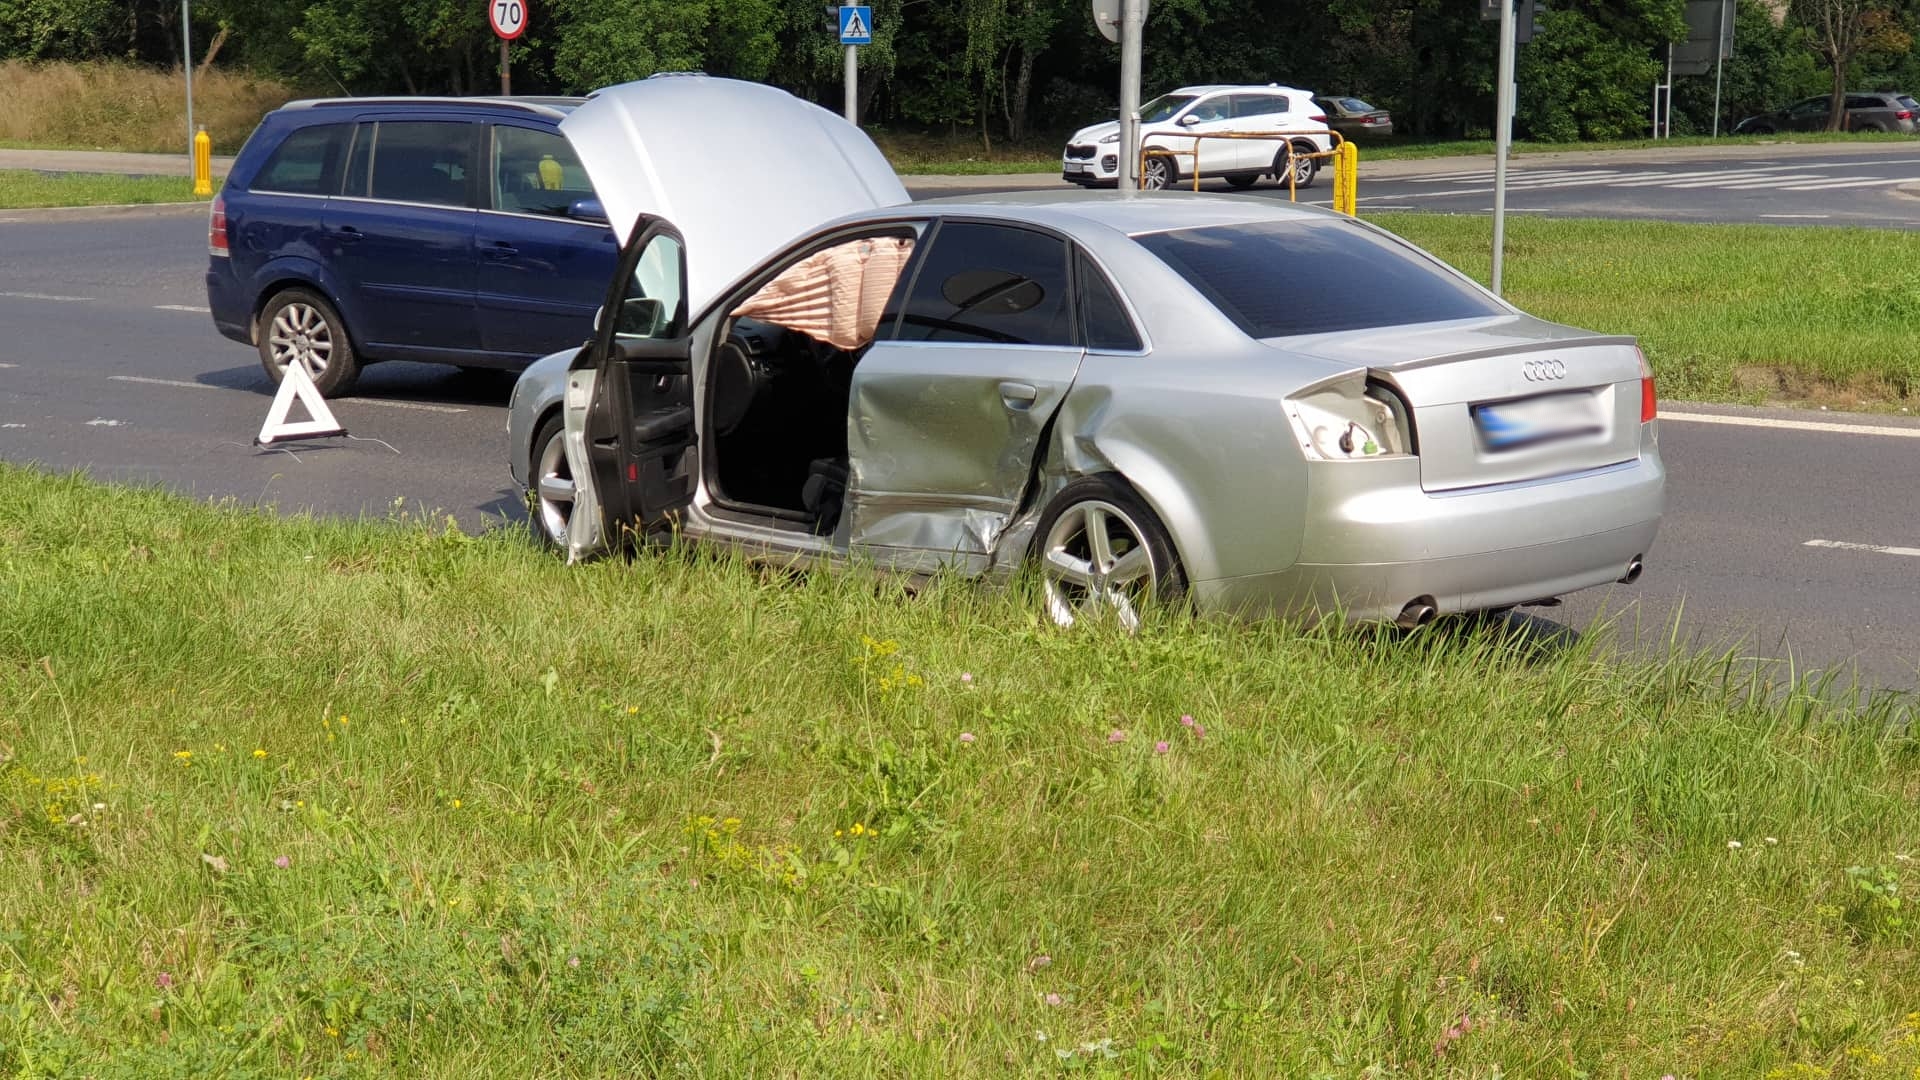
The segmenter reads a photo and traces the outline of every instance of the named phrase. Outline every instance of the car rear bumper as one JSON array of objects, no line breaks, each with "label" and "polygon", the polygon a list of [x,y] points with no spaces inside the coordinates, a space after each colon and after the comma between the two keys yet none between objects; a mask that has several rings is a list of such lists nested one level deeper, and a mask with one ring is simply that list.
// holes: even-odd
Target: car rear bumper
[{"label": "car rear bumper", "polygon": [[205,278],[209,308],[214,325],[223,336],[252,345],[252,299],[240,285],[229,258],[213,257]]},{"label": "car rear bumper", "polygon": [[1395,477],[1382,468],[1383,485],[1330,473],[1359,463],[1334,463],[1314,471],[1299,562],[1284,570],[1193,583],[1194,598],[1203,610],[1255,615],[1300,610],[1342,611],[1350,621],[1391,620],[1411,601],[1422,600],[1444,614],[1510,606],[1621,580],[1650,549],[1664,508],[1664,468],[1651,441],[1638,459],[1565,477],[1432,495],[1418,489],[1417,465]]}]

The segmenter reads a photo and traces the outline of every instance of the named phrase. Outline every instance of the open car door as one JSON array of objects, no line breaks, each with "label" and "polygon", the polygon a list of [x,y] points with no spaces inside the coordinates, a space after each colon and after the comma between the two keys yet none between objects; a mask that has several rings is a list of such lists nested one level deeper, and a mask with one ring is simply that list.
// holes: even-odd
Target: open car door
[{"label": "open car door", "polygon": [[631,242],[625,247],[590,347],[582,351],[568,377],[564,402],[565,445],[576,486],[575,512],[568,538],[569,562],[617,545],[626,533],[645,535],[663,526],[691,501],[697,478],[685,248],[680,234],[662,220],[638,222]]}]

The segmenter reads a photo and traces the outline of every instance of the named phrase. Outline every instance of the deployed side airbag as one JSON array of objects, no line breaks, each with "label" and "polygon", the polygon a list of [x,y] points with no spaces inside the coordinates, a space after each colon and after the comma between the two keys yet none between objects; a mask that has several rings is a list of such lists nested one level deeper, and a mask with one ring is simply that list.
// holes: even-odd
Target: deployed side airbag
[{"label": "deployed side airbag", "polygon": [[748,317],[789,329],[844,350],[857,350],[872,341],[888,300],[912,252],[914,240],[901,237],[860,238],[822,250],[789,267],[731,313],[734,318]]}]

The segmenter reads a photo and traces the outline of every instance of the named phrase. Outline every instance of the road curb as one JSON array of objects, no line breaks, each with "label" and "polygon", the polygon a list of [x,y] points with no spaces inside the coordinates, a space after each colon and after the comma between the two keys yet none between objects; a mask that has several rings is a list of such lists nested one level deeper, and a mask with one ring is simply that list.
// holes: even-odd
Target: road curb
[{"label": "road curb", "polygon": [[29,208],[0,210],[0,224],[25,223],[38,223],[120,217],[162,217],[209,213],[210,201],[182,203],[116,204],[96,206]]}]

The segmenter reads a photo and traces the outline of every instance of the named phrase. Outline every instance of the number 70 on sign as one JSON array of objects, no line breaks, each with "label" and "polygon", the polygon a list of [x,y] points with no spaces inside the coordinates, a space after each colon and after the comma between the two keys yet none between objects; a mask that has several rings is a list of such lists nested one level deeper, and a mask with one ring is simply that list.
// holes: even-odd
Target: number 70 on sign
[{"label": "number 70 on sign", "polygon": [[496,35],[504,41],[516,39],[522,35],[526,29],[528,13],[526,0],[489,0],[488,12],[490,25]]}]

